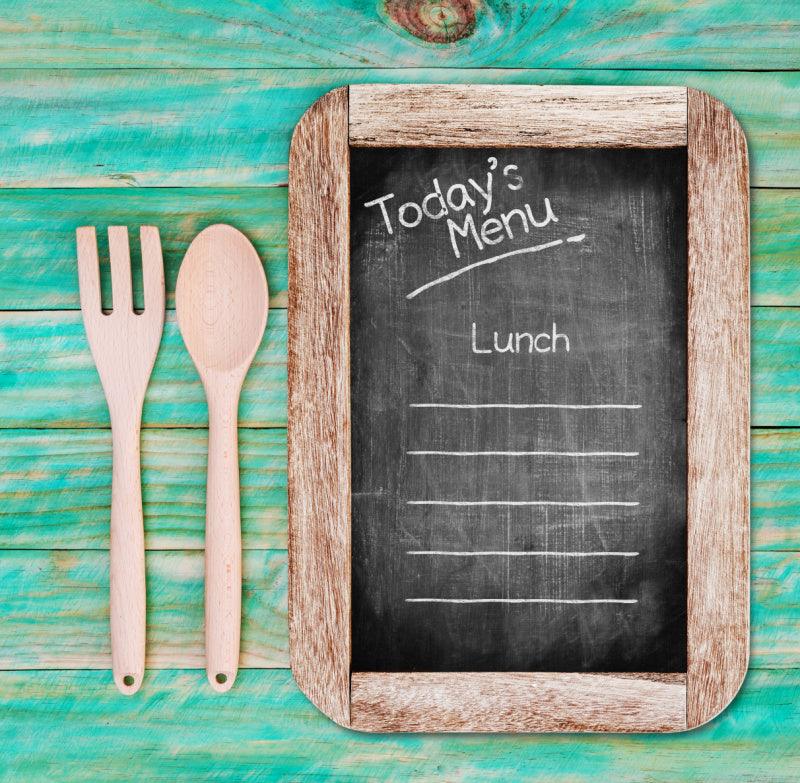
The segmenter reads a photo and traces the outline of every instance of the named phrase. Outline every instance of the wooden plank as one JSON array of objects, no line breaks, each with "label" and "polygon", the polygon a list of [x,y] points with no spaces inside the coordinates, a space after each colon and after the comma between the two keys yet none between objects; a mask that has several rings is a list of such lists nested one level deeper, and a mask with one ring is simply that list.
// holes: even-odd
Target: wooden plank
[{"label": "wooden plank", "polygon": [[[110,432],[90,430],[56,429],[48,430],[0,430],[0,544],[0,548],[29,549],[102,549],[107,547],[111,475]],[[148,549],[199,549],[203,548],[206,447],[207,432],[202,429],[145,429],[142,436],[142,460],[146,545]],[[800,513],[800,430],[753,430],[752,435],[752,550],[773,551],[797,549],[796,521]],[[286,548],[286,443],[284,430],[241,428],[239,434],[241,463],[243,548]]]},{"label": "wooden plank", "polygon": [[750,668],[773,668],[796,667],[798,659],[794,638],[800,627],[800,564],[797,553],[753,553],[751,563],[752,570],[751,583],[751,615]]},{"label": "wooden plank", "polygon": [[[108,548],[111,474],[111,442],[109,430],[0,430],[0,548],[31,549],[104,549]],[[148,549],[202,549],[204,545],[207,436],[206,429],[144,429],[141,440],[142,484],[145,525],[145,544]],[[286,548],[286,439],[284,430],[239,429],[242,537],[244,549]]]},{"label": "wooden plank", "polygon": [[233,690],[223,699],[205,687],[201,671],[149,671],[138,697],[125,700],[109,684],[107,672],[0,672],[0,698],[5,714],[0,726],[0,774],[5,780],[50,781],[125,783],[133,779],[157,783],[210,779],[223,782],[285,780],[322,781],[430,781],[457,780],[461,783],[506,783],[510,781],[592,783],[600,780],[618,783],[670,783],[709,780],[719,783],[794,783],[800,759],[800,748],[791,729],[800,722],[800,670],[751,672],[736,702],[715,723],[695,731],[662,736],[526,735],[494,737],[483,735],[368,735],[341,729],[318,712],[295,686],[288,670],[242,671]]},{"label": "wooden plank", "polygon": [[615,674],[428,672],[413,673],[353,672],[352,677],[351,728],[365,731],[466,732],[659,732],[680,731],[686,729],[686,675]]},{"label": "wooden plank", "polygon": [[686,145],[686,89],[678,87],[585,87],[493,85],[375,85],[353,85],[350,91],[350,143],[354,146],[375,147],[398,146],[453,147],[513,146],[562,147],[566,146],[589,147],[675,147]]},{"label": "wooden plank", "polygon": [[289,611],[292,672],[304,693],[327,715],[341,725],[350,725],[350,481],[349,192],[348,89],[340,88],[325,95],[304,114],[293,135],[290,157],[289,223],[288,470],[290,594]]},{"label": "wooden plank", "polygon": [[[0,312],[0,345],[4,346],[0,371],[0,428],[37,427],[108,427],[107,408],[77,312],[36,313]],[[800,309],[761,307],[752,310],[752,355],[753,359],[752,424],[757,427],[800,426],[800,373],[796,364],[800,346]],[[178,334],[173,314],[168,313],[162,343],[145,401],[144,427],[206,427],[206,408],[199,380]],[[240,427],[286,427],[286,311],[271,311],[264,341],[245,383],[240,408]],[[59,385],[52,383],[58,372]]]},{"label": "wooden plank", "polygon": [[[106,189],[0,190],[0,309],[78,309],[75,234],[76,227],[89,224],[97,226],[101,261],[108,259],[106,226],[129,225],[132,257],[135,262],[139,249],[137,225],[156,225],[160,228],[167,296],[167,308],[174,309],[174,292],[178,269],[190,242],[204,227],[221,222],[231,223],[248,235],[259,253],[267,273],[271,307],[286,307],[286,188],[221,189],[139,188]],[[143,307],[140,275],[134,274],[134,306]],[[103,274],[103,302],[110,303],[110,276]]]},{"label": "wooden plank", "polygon": [[[230,222],[246,232],[259,252],[267,272],[271,308],[285,307],[287,279],[286,258],[287,188],[203,189],[186,188],[74,189],[0,189],[0,309],[77,309],[79,305],[75,267],[74,228],[92,221],[98,226],[151,224],[160,226],[167,288],[167,308],[174,308],[174,288],[179,265],[191,239],[203,228],[216,222]],[[800,266],[796,259],[796,249],[800,243],[800,190],[752,189],[751,194],[752,216],[752,275],[754,305],[800,305]],[[137,306],[142,305],[139,277],[135,277],[134,300]],[[110,301],[107,276],[103,276],[105,301]],[[138,250],[132,233],[134,258]]]},{"label": "wooden plank", "polygon": [[800,245],[800,191],[795,190],[773,189],[767,190],[751,189],[751,304],[758,306],[796,306],[800,301],[800,266],[797,249]]},{"label": "wooden plank", "polygon": [[[103,551],[11,551],[0,551],[0,614],[4,619],[4,632],[0,638],[0,668],[106,668],[110,667],[108,627],[108,554]],[[148,602],[147,669],[169,667],[203,667],[203,574],[202,551],[160,551],[147,554]],[[800,656],[800,554],[796,552],[761,552],[753,554],[752,668],[793,668]],[[245,551],[244,564],[242,667],[288,667],[289,657],[287,614],[287,556],[285,551]]]},{"label": "wooden plank", "polygon": [[[3,610],[4,633],[0,639],[0,669],[85,668],[111,668],[108,610],[109,562],[107,551],[0,551],[3,578],[0,582],[0,604]],[[147,553],[147,668],[205,668],[203,609],[204,568],[202,552],[161,552]],[[240,666],[245,667],[285,667],[288,660],[286,630],[286,552],[267,550],[248,550],[243,556],[243,615]]]},{"label": "wooden plank", "polygon": [[[92,0],[67,8],[57,0],[29,0],[12,4],[4,11],[3,36],[0,40],[0,67],[37,68],[44,62],[62,67],[204,67],[210,62],[221,68],[262,67],[344,67],[445,66],[745,69],[780,69],[800,60],[800,15],[793,0],[782,0],[766,5],[750,1],[732,5],[725,0],[708,0],[698,4],[667,6],[651,0],[595,0],[591,4],[557,0],[533,9],[523,4],[444,4],[441,18],[435,14],[401,14],[402,4],[383,3],[378,6],[345,0],[334,3],[312,0],[282,4],[243,4],[227,0],[207,0],[189,5],[133,0],[113,10],[104,0]],[[459,38],[458,45],[425,46],[426,41],[443,39]]]},{"label": "wooden plank", "polygon": [[757,308],[753,310],[751,339],[752,347],[752,423],[756,426],[791,426],[791,422],[800,419],[800,376],[798,372],[797,357],[800,350],[800,311],[793,308]]},{"label": "wooden plank", "polygon": [[800,517],[800,439],[797,431],[789,429],[775,430],[751,430],[751,506],[752,550],[798,549],[797,521]]},{"label": "wooden plank", "polygon": [[[0,314],[0,343],[3,347],[3,369],[0,373],[0,420],[12,427],[109,427],[107,407],[78,312],[15,312]],[[172,312],[167,314],[161,346],[145,399],[143,426],[207,427],[207,408],[201,383],[181,338]],[[239,426],[286,426],[286,310],[270,312],[266,333],[244,385],[239,410]]]},{"label": "wooden plank", "polygon": [[687,538],[688,557],[687,716],[689,728],[705,723],[727,706],[737,693],[747,668],[749,636],[749,446],[750,376],[749,269],[749,203],[747,146],[744,135],[729,109],[706,93],[688,91],[688,399],[687,446],[689,472]]},{"label": "wooden plank", "polygon": [[800,72],[762,73],[735,73],[686,71],[401,69],[397,70],[131,70],[75,70],[0,71],[0,158],[3,162],[0,184],[6,187],[247,186],[286,183],[289,137],[300,116],[318,97],[334,87],[349,83],[402,83],[550,84],[684,86],[706,89],[732,107],[748,135],[753,162],[753,185],[800,187],[800,149],[796,143],[797,96],[800,92]]}]

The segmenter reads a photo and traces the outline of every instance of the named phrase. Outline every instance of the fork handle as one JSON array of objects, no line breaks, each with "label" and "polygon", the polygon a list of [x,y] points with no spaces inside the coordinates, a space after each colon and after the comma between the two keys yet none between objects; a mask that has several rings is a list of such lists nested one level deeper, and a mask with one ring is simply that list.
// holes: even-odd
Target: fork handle
[{"label": "fork handle", "polygon": [[116,422],[112,416],[112,451],[113,455],[110,539],[110,622],[113,678],[117,688],[126,696],[138,691],[143,679],[145,664],[146,607],[145,554],[140,469],[140,419],[122,415]]},{"label": "fork handle", "polygon": [[237,675],[240,642],[241,606],[241,544],[237,417],[238,411],[238,389],[232,386],[209,394],[209,428],[205,547],[205,641],[207,678],[213,689],[221,693],[230,689]]}]

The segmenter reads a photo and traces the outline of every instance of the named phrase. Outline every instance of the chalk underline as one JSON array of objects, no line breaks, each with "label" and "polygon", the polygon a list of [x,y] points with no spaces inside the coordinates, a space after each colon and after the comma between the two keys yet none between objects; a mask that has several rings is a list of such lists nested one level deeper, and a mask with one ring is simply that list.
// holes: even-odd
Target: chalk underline
[{"label": "chalk underline", "polygon": [[560,239],[551,241],[543,244],[511,251],[476,262],[463,267],[427,283],[414,290],[405,297],[410,300],[426,290],[430,288],[450,280],[480,266],[492,264],[504,259],[514,256],[533,253],[554,247],[563,244],[564,241],[572,243],[580,242],[585,238],[585,234],[581,234],[569,237],[565,240]]},{"label": "chalk underline", "polygon": [[512,456],[516,457],[523,456],[550,456],[573,457],[638,457],[640,452],[605,451],[591,452],[549,451],[448,451],[426,450],[406,451],[407,455],[422,456]]},{"label": "chalk underline", "polygon": [[406,555],[428,555],[462,557],[505,556],[564,557],[637,557],[640,552],[632,551],[581,551],[575,552],[532,550],[494,550],[472,551],[426,550],[406,551]]},{"label": "chalk underline", "polygon": [[566,404],[544,403],[492,403],[470,404],[436,403],[409,403],[410,408],[437,408],[460,409],[489,409],[493,408],[526,409],[565,409],[578,410],[601,409],[622,409],[637,410],[642,408],[642,404]]},{"label": "chalk underline", "polygon": [[563,599],[541,598],[475,598],[471,599],[455,598],[406,598],[405,602],[420,603],[444,603],[467,604],[491,604],[495,603],[526,604],[540,603],[545,604],[637,604],[639,599]]},{"label": "chalk underline", "polygon": [[407,505],[465,506],[559,506],[582,507],[608,506],[625,507],[632,507],[639,506],[639,502],[621,501],[519,501],[503,500],[481,501],[458,501],[436,500],[408,500]]}]

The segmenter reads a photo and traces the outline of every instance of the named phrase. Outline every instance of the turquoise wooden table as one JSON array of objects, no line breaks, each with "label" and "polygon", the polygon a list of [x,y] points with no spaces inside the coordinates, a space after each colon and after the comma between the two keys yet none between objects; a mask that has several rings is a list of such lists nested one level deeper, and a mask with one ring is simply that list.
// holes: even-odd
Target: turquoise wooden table
[{"label": "turquoise wooden table", "polygon": [[[514,3],[473,0],[305,0],[293,3],[190,0],[67,3],[62,0],[9,0],[0,15],[0,780],[34,781],[453,780],[464,781],[796,781],[800,775],[800,55],[800,5],[794,0],[599,0]],[[321,94],[340,84],[371,81],[690,85],[708,91],[732,107],[748,135],[752,169],[753,400],[752,627],[750,671],[738,699],[720,717],[698,731],[670,736],[508,736],[364,735],[343,730],[318,713],[293,684],[288,666],[286,588],[286,183],[289,134],[304,110]],[[79,317],[73,229],[83,224],[159,225],[164,247],[170,313],[145,407],[142,445],[148,580],[148,670],[141,692],[127,699],[111,683],[107,609],[111,445],[107,410]],[[240,409],[244,559],[242,671],[228,696],[212,693],[203,673],[202,589],[206,415],[200,383],[176,330],[173,293],[179,261],[195,232],[216,221],[232,222],[251,236],[265,262],[272,299],[268,329],[243,393]]]}]

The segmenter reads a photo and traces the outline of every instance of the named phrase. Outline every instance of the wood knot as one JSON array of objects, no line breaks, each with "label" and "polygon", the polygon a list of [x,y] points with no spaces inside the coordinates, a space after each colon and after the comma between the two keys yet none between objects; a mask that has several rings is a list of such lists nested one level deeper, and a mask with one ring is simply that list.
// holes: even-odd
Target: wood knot
[{"label": "wood knot", "polygon": [[476,19],[475,8],[478,0],[386,0],[386,12],[395,22],[413,35],[427,42],[440,44],[451,43],[470,36],[475,30]]}]

